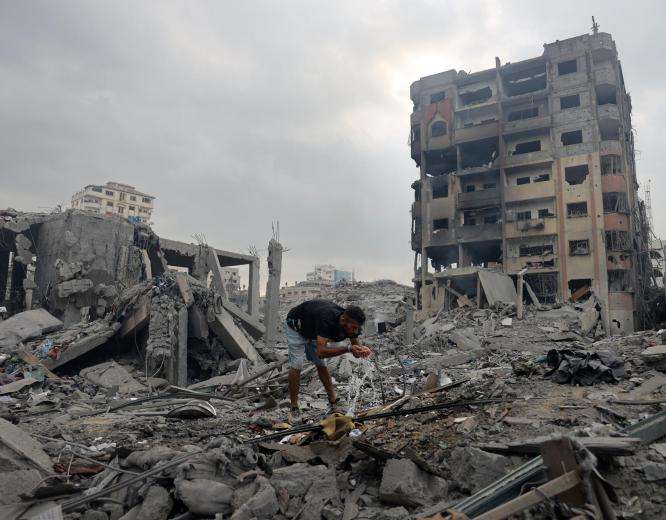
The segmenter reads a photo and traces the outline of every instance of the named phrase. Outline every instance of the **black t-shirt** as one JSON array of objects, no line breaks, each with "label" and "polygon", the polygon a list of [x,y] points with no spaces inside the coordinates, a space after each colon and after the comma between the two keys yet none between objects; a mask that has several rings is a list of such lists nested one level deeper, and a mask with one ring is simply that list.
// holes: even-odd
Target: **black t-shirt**
[{"label": "black t-shirt", "polygon": [[333,302],[326,300],[317,299],[306,301],[291,309],[287,316],[287,321],[290,327],[298,332],[307,339],[314,339],[318,336],[326,338],[333,342],[337,342],[348,338],[339,323],[340,317],[344,312],[343,308]]}]

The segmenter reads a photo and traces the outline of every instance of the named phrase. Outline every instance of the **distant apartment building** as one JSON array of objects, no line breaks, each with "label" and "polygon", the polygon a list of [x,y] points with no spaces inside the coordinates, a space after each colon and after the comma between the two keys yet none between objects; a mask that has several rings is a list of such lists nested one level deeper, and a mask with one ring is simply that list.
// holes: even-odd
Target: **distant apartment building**
[{"label": "distant apartment building", "polygon": [[449,287],[473,297],[478,291],[468,274],[477,268],[498,269],[512,276],[526,268],[525,278],[542,303],[575,300],[593,292],[600,302],[605,324],[610,333],[629,332],[644,324],[649,313],[643,297],[649,282],[649,231],[644,204],[638,197],[630,96],[626,89],[616,46],[610,34],[597,32],[545,44],[542,56],[503,65],[497,57],[493,68],[473,73],[451,70],[422,78],[411,85],[411,156],[420,170],[420,177],[412,185],[416,197],[412,209],[412,248],[415,252],[414,270],[420,310],[437,307]]},{"label": "distant apartment building", "polygon": [[72,208],[90,211],[103,215],[120,215],[134,222],[150,222],[153,209],[154,196],[139,191],[133,186],[116,182],[108,182],[104,185],[87,185],[72,196],[71,203]]},{"label": "distant apartment building", "polygon": [[224,283],[227,294],[235,294],[240,292],[241,288],[241,282],[239,270],[238,268],[222,268]]},{"label": "distant apartment building", "polygon": [[337,269],[333,265],[327,264],[315,264],[313,271],[306,274],[306,281],[312,283],[317,283],[323,285],[332,285],[344,281],[353,281],[353,273],[349,271],[345,271]]},{"label": "distant apartment building", "polygon": [[301,282],[291,286],[285,286],[280,289],[280,299],[284,301],[291,301],[313,299],[321,297],[322,284],[314,282]]}]

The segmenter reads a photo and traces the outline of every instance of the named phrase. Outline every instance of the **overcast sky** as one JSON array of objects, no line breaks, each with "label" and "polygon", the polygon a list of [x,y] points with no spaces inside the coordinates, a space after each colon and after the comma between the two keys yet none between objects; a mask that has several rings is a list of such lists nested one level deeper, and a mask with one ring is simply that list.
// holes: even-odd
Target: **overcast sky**
[{"label": "overcast sky", "polygon": [[153,218],[158,234],[190,242],[192,233],[203,233],[212,246],[244,252],[254,244],[264,257],[272,221],[280,220],[281,240],[289,250],[285,257],[283,280],[301,280],[314,263],[330,263],[355,271],[358,279],[392,278],[407,283],[411,276],[410,224],[411,182],[419,175],[407,148],[410,109],[409,84],[418,78],[452,68],[470,71],[494,67],[495,55],[505,62],[539,56],[545,43],[589,32],[592,14],[617,43],[628,89],[632,95],[641,184],[651,177],[656,232],[666,235],[666,185],[660,166],[664,145],[660,140],[666,120],[665,2],[410,1],[276,1],[268,2],[0,1],[0,11],[0,207],[34,210],[69,204],[70,196],[84,185],[112,180],[129,183],[157,197]]}]

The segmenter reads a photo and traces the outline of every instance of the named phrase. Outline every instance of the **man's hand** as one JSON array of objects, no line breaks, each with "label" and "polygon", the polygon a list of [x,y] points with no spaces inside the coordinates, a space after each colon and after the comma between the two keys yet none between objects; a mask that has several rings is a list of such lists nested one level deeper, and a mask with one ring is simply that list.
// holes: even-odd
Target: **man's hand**
[{"label": "man's hand", "polygon": [[368,347],[361,345],[351,345],[351,351],[352,355],[356,358],[366,358],[372,355],[373,351]]}]

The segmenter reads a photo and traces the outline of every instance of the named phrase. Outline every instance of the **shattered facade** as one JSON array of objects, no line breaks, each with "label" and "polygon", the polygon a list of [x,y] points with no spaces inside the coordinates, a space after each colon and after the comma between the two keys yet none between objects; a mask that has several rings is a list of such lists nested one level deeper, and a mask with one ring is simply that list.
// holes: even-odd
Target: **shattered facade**
[{"label": "shattered facade", "polygon": [[[21,213],[14,210],[0,211],[0,306],[7,309],[8,319],[0,322],[0,352],[12,353],[19,349],[39,360],[48,370],[60,367],[94,350],[113,345],[118,352],[129,349],[143,357],[152,377],[162,377],[175,385],[186,385],[189,380],[217,373],[222,363],[239,358],[262,361],[252,343],[266,331],[259,319],[259,262],[258,257],[219,250],[205,244],[189,244],[160,238],[146,225],[133,223],[117,215],[103,216],[86,211],[70,210],[49,214]],[[249,287],[246,310],[227,298],[225,267],[249,265]]]},{"label": "shattered facade", "polygon": [[[420,293],[419,307],[427,312],[435,308],[443,280],[437,281],[438,273],[456,274],[456,270],[478,267],[496,269],[514,275],[526,267],[525,280],[543,304],[579,298],[592,291],[601,303],[603,319],[610,333],[626,333],[649,323],[651,310],[642,295],[654,282],[648,253],[649,231],[643,203],[638,198],[630,97],[626,90],[616,47],[610,34],[596,32],[547,44],[540,57],[503,65],[497,57],[494,68],[473,73],[451,70],[422,78],[412,84],[411,156],[420,168],[420,178],[412,184],[416,196],[412,208],[412,244],[416,288],[434,286]],[[475,297],[475,288],[470,288],[466,296]],[[429,272],[429,261],[436,275]]]}]

